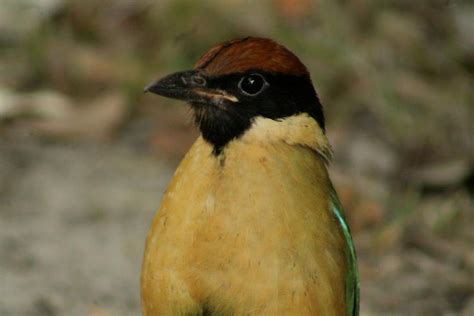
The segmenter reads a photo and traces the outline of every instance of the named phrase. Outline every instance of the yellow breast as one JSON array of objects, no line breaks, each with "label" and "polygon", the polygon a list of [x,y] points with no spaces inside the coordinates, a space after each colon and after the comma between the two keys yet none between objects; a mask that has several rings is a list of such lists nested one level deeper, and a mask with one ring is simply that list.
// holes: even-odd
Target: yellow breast
[{"label": "yellow breast", "polygon": [[344,315],[346,262],[345,242],[337,222],[329,209],[329,180],[323,159],[309,146],[279,142],[260,142],[245,137],[240,140],[231,142],[220,157],[211,156],[212,147],[201,138],[197,140],[178,168],[166,192],[148,235],[141,278],[143,311],[145,315],[166,315],[199,314],[205,311],[233,315]]}]

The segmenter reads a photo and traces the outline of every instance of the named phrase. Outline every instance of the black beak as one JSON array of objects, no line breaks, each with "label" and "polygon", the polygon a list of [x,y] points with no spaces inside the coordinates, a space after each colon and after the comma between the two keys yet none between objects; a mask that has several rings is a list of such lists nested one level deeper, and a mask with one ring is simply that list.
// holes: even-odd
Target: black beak
[{"label": "black beak", "polygon": [[211,89],[207,87],[207,81],[206,77],[196,70],[190,70],[171,74],[161,79],[152,82],[144,88],[144,92],[151,92],[166,97],[187,101],[192,103],[207,104],[219,104],[226,100],[234,102],[238,102],[237,98],[222,91],[215,89]]}]

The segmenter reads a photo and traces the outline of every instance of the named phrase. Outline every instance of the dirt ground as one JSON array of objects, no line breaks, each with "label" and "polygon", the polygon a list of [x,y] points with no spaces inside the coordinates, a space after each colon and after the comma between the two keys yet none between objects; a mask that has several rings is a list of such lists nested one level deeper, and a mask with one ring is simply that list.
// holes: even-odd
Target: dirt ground
[{"label": "dirt ground", "polygon": [[139,313],[139,275],[143,245],[149,223],[158,204],[166,183],[171,174],[172,168],[152,158],[140,156],[118,145],[100,146],[71,146],[30,144],[1,144],[0,169],[1,178],[0,191],[1,218],[0,225],[0,315],[88,315],[103,310],[112,315],[135,315]]}]

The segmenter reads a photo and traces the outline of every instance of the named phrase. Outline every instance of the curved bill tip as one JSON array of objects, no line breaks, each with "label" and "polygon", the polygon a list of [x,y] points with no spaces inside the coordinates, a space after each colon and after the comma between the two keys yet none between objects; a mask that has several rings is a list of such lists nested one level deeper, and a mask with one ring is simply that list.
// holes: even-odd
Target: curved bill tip
[{"label": "curved bill tip", "polygon": [[235,96],[227,94],[226,92],[206,87],[206,79],[194,69],[189,71],[186,71],[174,73],[152,82],[144,87],[143,91],[145,93],[149,92],[166,97],[191,102],[209,104],[216,104],[225,100],[233,102],[237,102],[238,100]]},{"label": "curved bill tip", "polygon": [[150,92],[155,85],[156,87],[156,85],[158,82],[158,80],[156,80],[148,84],[144,87],[143,92],[144,93]]}]

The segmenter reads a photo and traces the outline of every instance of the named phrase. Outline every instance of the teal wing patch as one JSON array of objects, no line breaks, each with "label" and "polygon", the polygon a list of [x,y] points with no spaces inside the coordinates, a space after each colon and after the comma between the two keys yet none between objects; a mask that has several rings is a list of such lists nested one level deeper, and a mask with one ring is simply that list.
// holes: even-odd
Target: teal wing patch
[{"label": "teal wing patch", "polygon": [[331,210],[340,224],[347,245],[348,261],[348,265],[349,267],[346,285],[346,296],[347,316],[358,316],[359,314],[360,295],[359,290],[359,278],[357,264],[356,254],[349,227],[346,221],[343,210],[335,190],[331,187],[330,195],[331,193]]}]

